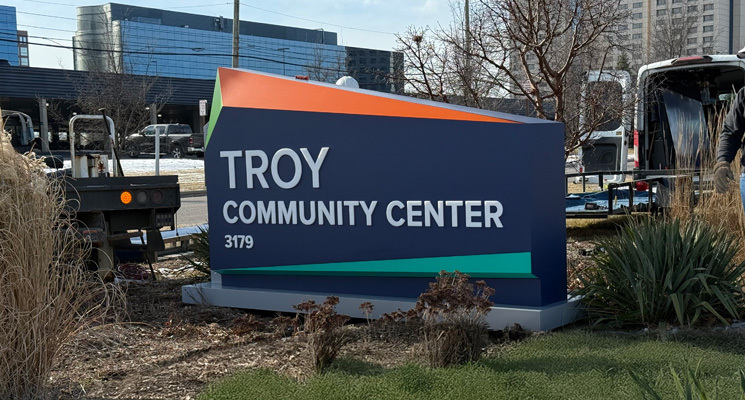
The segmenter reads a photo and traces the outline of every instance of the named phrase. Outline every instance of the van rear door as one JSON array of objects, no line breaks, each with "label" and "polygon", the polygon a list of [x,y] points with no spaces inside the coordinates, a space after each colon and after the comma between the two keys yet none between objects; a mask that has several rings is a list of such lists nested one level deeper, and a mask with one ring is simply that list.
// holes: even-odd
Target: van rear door
[{"label": "van rear door", "polygon": [[673,59],[644,66],[639,70],[635,119],[637,129],[634,136],[635,170],[684,169],[701,167],[702,156],[712,154],[713,134],[719,131],[722,119],[729,107],[729,102],[737,91],[745,85],[745,62],[732,55],[716,55]]}]

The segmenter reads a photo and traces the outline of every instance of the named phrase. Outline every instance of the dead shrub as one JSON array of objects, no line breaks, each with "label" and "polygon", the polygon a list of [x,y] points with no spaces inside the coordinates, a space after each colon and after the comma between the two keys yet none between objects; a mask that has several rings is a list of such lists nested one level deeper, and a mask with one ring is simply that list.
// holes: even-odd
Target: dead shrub
[{"label": "dead shrub", "polygon": [[0,348],[0,399],[40,399],[50,397],[52,392],[47,386],[54,360],[65,343],[90,322],[102,323],[109,300],[105,285],[98,277],[85,269],[84,262],[91,246],[83,240],[74,228],[71,217],[65,208],[63,182],[45,176],[43,163],[38,159],[16,153],[7,135],[0,132],[0,250],[0,337],[2,341]]},{"label": "dead shrub", "polygon": [[477,360],[488,342],[487,327],[485,319],[493,304],[488,298],[496,292],[482,280],[473,284],[469,282],[469,276],[456,270],[453,274],[442,270],[435,282],[431,282],[427,291],[419,296],[415,309],[421,316],[424,322],[422,330],[424,351],[431,366],[438,367],[465,363]]},{"label": "dead shrub", "polygon": [[428,290],[420,295],[414,308],[405,312],[400,310],[382,316],[381,320],[385,324],[393,324],[401,326],[418,326],[421,334],[423,351],[429,364],[434,367],[439,367],[470,362],[478,360],[489,340],[485,318],[493,304],[488,298],[496,292],[482,280],[470,284],[469,275],[456,271],[452,273],[441,271],[435,281],[430,283]]},{"label": "dead shrub", "polygon": [[254,315],[250,314],[246,314],[237,317],[232,320],[230,330],[234,335],[242,336],[253,333],[260,332],[264,328],[264,324]]},{"label": "dead shrub", "polygon": [[[335,296],[329,296],[321,305],[312,300],[307,301],[293,306],[298,312],[296,316],[296,325],[300,330],[296,333],[305,339],[312,360],[315,373],[321,373],[334,361],[345,342],[345,336],[341,329],[350,318],[348,315],[338,314],[335,308],[339,302],[339,298]],[[302,324],[300,322],[302,313]]]}]

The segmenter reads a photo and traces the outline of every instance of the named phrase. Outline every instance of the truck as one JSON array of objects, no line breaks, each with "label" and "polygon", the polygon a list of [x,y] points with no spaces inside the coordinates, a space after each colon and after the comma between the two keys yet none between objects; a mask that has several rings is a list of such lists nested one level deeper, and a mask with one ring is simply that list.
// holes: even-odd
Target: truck
[{"label": "truck", "polygon": [[168,154],[175,158],[181,158],[187,155],[198,155],[199,151],[188,143],[193,139],[193,133],[189,125],[183,124],[154,124],[147,126],[138,132],[127,136],[124,140],[122,146],[126,154],[131,158],[135,158],[142,154],[154,154],[156,151],[156,136],[160,137],[159,154]]},{"label": "truck", "polygon": [[698,169],[701,165],[701,156],[715,150],[711,148],[711,128],[718,128],[721,116],[727,111],[736,92],[745,85],[745,61],[734,55],[705,55],[676,58],[647,65],[640,68],[637,83],[637,101],[635,113],[634,149],[634,177],[643,177],[656,174],[663,170]]},{"label": "truck", "polygon": [[11,144],[18,152],[23,153],[32,152],[44,160],[47,165],[51,168],[61,168],[64,156],[64,152],[59,150],[62,144],[57,141],[56,146],[47,146],[51,149],[53,147],[54,150],[43,151],[44,146],[40,137],[36,136],[32,119],[28,114],[18,111],[3,109],[0,114],[2,116],[4,129],[11,135]]},{"label": "truck", "polygon": [[[685,182],[692,191],[691,198],[695,202],[698,196],[710,189],[708,183],[712,177],[707,175],[705,166],[715,158],[715,137],[737,91],[745,85],[745,61],[734,55],[701,55],[675,58],[646,65],[640,68],[637,76],[633,139],[634,145],[634,165],[632,173],[633,180],[609,184],[598,192],[567,195],[567,216],[588,217],[667,208],[670,204],[671,194],[677,184]],[[624,173],[626,171],[604,171],[600,170],[567,175],[567,177],[586,177],[592,175],[600,177]]]},{"label": "truck", "polygon": [[204,158],[204,133],[193,133],[188,139],[187,154],[194,155],[198,158]]},{"label": "truck", "polygon": [[[138,252],[149,262],[154,259],[155,253],[165,248],[160,229],[164,227],[175,229],[175,214],[180,207],[180,189],[177,176],[124,176],[118,161],[118,155],[113,145],[115,128],[112,119],[103,115],[76,115],[69,121],[70,154],[71,168],[49,173],[64,180],[66,209],[75,215],[76,228],[80,236],[91,243],[93,249],[87,261],[90,269],[96,270],[104,277],[117,267],[119,254]],[[76,142],[76,125],[86,122],[88,130],[95,121],[106,135],[94,135],[106,139],[92,150]],[[19,144],[13,148],[24,151],[23,142],[27,140],[18,136],[19,130],[11,130],[11,142]],[[140,238],[142,245],[132,245],[131,238]],[[26,124],[33,126],[30,118],[24,119]],[[113,161],[113,168],[110,167],[109,160]]]}]

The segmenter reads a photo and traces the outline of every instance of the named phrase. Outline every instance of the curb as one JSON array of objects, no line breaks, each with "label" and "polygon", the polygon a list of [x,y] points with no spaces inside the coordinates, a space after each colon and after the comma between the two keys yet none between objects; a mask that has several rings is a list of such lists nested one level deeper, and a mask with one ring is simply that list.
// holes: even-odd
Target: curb
[{"label": "curb", "polygon": [[208,195],[206,190],[198,190],[196,191],[191,191],[181,192],[180,195],[181,198],[199,197]]}]

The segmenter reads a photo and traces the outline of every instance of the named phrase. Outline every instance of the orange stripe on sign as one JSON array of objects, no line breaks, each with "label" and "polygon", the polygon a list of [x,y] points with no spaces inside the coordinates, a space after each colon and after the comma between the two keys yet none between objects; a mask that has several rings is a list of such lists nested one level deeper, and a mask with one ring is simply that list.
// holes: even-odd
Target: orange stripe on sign
[{"label": "orange stripe on sign", "polygon": [[304,81],[279,78],[239,70],[220,68],[219,73],[222,94],[223,106],[229,107],[280,110],[365,115],[472,121],[507,123],[516,123],[515,121],[440,107],[435,104],[429,105],[377,96],[373,94],[362,93],[313,84]]}]

